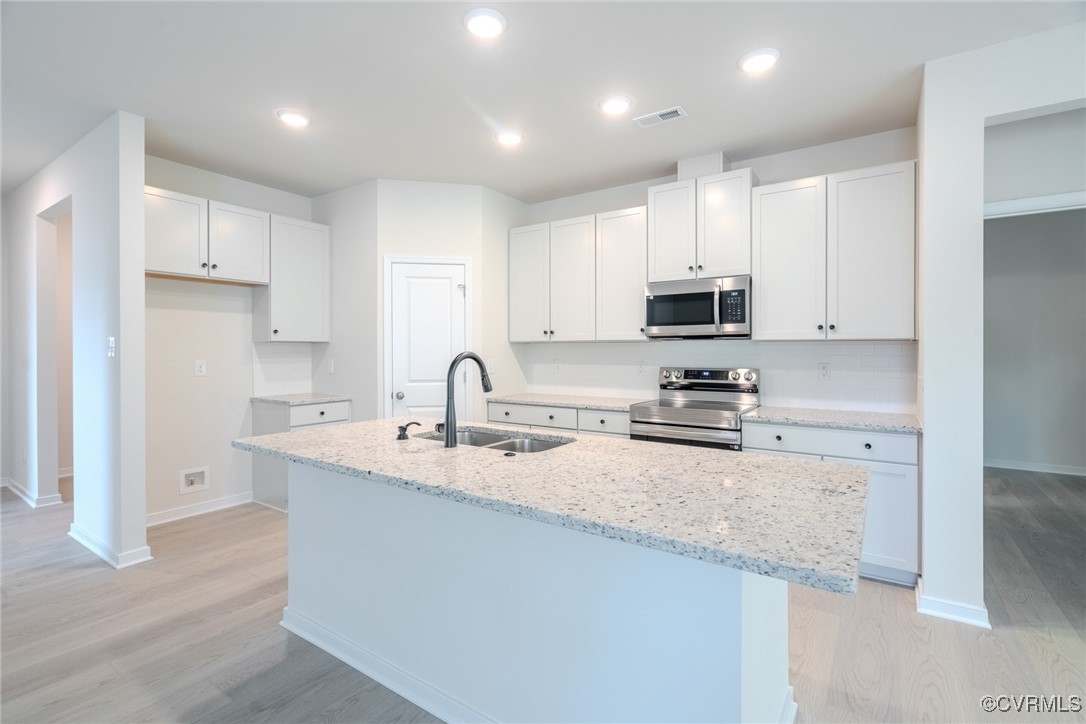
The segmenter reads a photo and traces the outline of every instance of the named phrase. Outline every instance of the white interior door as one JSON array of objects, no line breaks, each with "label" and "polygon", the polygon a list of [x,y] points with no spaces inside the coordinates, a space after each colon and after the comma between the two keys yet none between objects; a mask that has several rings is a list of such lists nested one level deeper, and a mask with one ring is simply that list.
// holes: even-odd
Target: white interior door
[{"label": "white interior door", "polygon": [[[446,378],[449,364],[454,357],[467,349],[466,326],[466,272],[463,264],[392,263],[391,268],[391,369],[390,416],[444,417],[446,401]],[[459,419],[470,419],[468,387],[471,379],[479,377],[474,363],[469,361],[462,365],[456,380],[455,400]]]}]

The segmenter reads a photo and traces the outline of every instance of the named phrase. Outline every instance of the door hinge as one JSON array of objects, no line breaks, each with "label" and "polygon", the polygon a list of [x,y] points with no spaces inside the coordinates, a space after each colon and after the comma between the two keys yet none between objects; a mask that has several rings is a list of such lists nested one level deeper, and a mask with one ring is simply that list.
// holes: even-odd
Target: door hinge
[{"label": "door hinge", "polygon": [[461,292],[466,298],[466,285],[464,284],[457,284],[457,287]]}]

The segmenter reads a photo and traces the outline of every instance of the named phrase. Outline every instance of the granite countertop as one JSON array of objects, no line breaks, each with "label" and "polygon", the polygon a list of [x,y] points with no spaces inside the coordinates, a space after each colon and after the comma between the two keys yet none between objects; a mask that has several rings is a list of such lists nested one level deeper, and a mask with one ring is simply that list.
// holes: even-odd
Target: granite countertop
[{"label": "granite countertop", "polygon": [[643,401],[649,398],[630,398],[542,393],[519,393],[510,395],[495,395],[487,397],[488,402],[543,406],[549,406],[612,411],[628,412],[630,405]]},{"label": "granite countertop", "polygon": [[921,424],[916,415],[908,414],[784,407],[762,406],[742,416],[743,422],[812,426],[829,428],[917,434],[922,431]]},{"label": "granite countertop", "polygon": [[292,394],[269,396],[257,396],[251,397],[251,402],[259,402],[292,406],[314,404],[324,404],[347,401],[351,401],[352,397],[323,393],[296,393]]},{"label": "granite countertop", "polygon": [[[529,432],[493,424],[461,423],[459,430],[505,430],[514,436],[574,441],[570,444],[543,452],[505,457],[500,451],[463,445],[445,450],[440,439],[424,439],[421,432],[406,441],[396,441],[397,427],[409,418],[393,418],[235,440],[234,447],[430,495],[833,592],[855,593],[867,500],[868,469],[855,465],[610,438]],[[431,430],[437,419],[422,419],[423,430]]]}]

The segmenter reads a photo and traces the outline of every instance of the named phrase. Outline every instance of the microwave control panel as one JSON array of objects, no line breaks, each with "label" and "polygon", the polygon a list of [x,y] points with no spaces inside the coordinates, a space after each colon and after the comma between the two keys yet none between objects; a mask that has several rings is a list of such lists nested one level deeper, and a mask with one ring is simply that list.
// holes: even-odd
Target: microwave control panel
[{"label": "microwave control panel", "polygon": [[726,290],[721,293],[721,324],[744,324],[747,322],[746,315],[746,290]]}]

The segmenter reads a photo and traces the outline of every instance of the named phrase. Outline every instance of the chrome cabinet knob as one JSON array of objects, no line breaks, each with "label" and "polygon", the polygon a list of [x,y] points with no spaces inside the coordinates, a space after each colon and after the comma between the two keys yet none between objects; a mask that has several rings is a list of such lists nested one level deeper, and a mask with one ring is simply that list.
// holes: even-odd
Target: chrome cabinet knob
[{"label": "chrome cabinet knob", "polygon": [[405,396],[403,392],[399,391],[400,392],[396,392],[395,397],[398,400],[403,400]]}]

